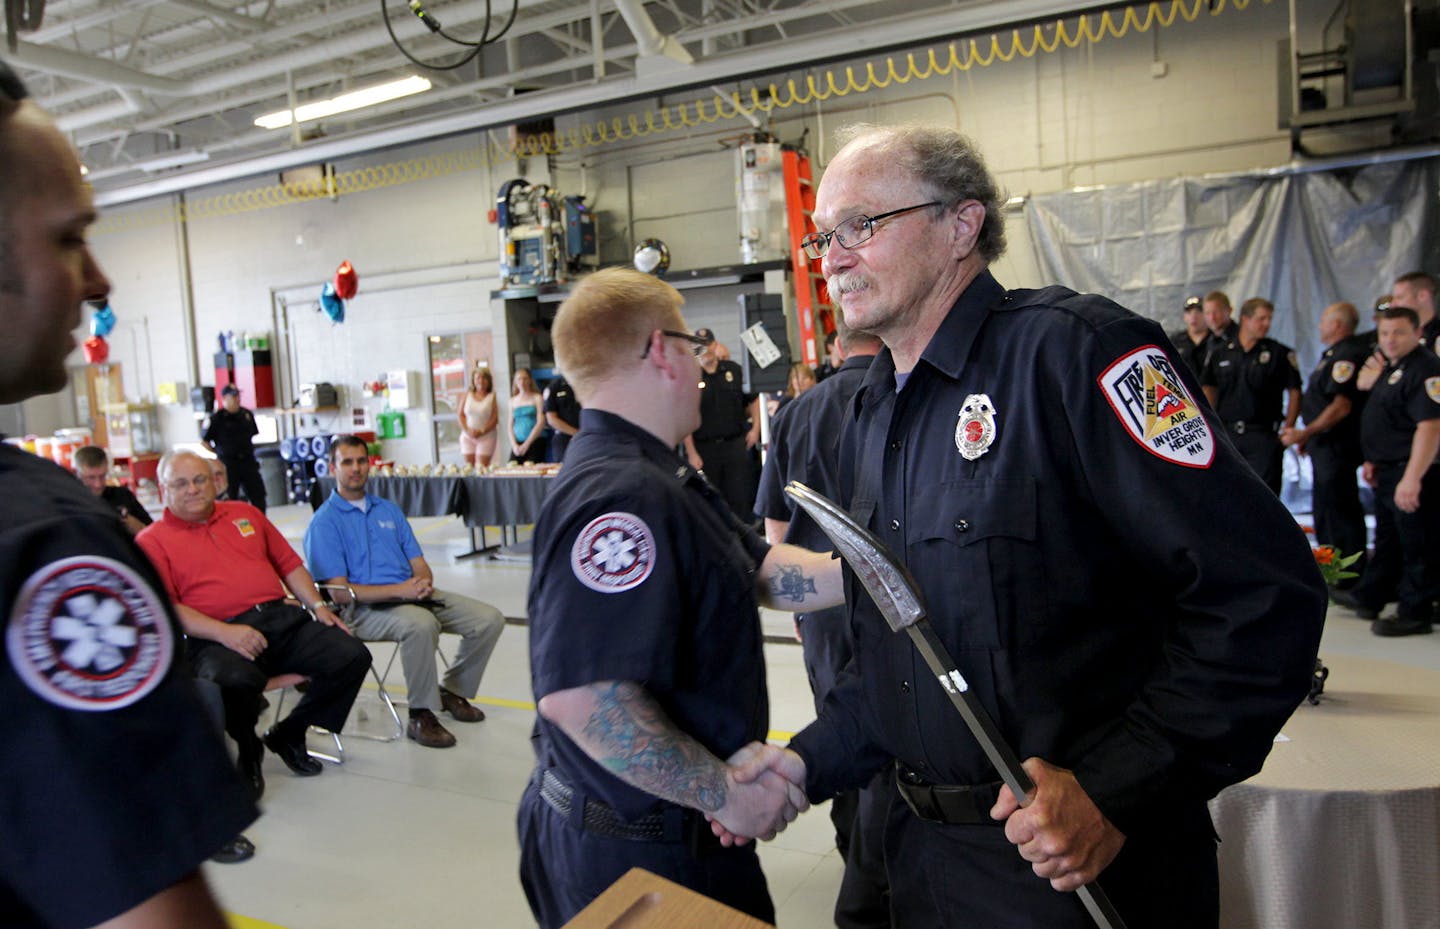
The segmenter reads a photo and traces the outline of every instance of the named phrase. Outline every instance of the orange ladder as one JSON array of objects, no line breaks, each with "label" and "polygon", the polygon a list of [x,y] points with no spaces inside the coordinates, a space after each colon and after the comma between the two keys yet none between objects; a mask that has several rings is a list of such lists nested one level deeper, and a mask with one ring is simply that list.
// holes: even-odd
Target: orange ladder
[{"label": "orange ladder", "polygon": [[817,265],[806,256],[800,242],[806,234],[817,231],[813,218],[815,206],[815,186],[812,178],[810,159],[800,152],[788,149],[782,152],[782,164],[787,226],[795,287],[796,309],[802,360],[813,368],[818,366],[820,358],[817,343],[817,314],[821,325],[821,341],[828,330],[832,311],[825,283]]}]

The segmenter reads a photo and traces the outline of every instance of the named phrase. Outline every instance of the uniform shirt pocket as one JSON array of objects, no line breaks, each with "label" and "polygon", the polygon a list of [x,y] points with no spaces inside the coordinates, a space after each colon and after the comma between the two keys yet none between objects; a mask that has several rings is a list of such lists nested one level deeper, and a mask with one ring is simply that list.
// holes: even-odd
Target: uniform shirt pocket
[{"label": "uniform shirt pocket", "polygon": [[941,635],[955,648],[997,649],[1014,640],[1015,630],[1008,627],[1034,609],[1030,601],[1042,594],[1043,581],[1036,541],[1037,519],[1036,488],[1031,477],[945,481],[915,495],[907,539],[907,560],[913,573],[922,578],[923,592],[932,616],[940,618]]}]

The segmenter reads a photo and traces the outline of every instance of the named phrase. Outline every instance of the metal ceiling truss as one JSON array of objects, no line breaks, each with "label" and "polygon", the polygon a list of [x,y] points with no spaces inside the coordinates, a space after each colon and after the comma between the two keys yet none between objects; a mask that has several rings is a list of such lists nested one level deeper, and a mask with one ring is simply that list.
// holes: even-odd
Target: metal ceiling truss
[{"label": "metal ceiling truss", "polygon": [[[49,0],[40,30],[21,36],[17,52],[0,51],[19,68],[37,98],[76,140],[102,203],[123,202],[380,148],[691,88],[721,85],[816,62],[874,55],[884,49],[933,44],[940,38],[1096,10],[1098,4],[1059,0],[658,0],[520,0],[513,29],[460,70],[428,72],[408,62],[389,37],[376,0]],[[302,103],[412,75],[430,76],[435,86],[423,94],[332,117],[297,131],[258,129],[254,117]],[[402,0],[387,0],[393,27],[405,50],[429,63],[456,60],[467,50],[431,33]],[[429,0],[424,9],[444,23],[444,33],[475,41],[486,27],[486,0]],[[510,15],[510,0],[490,0],[492,36]],[[194,162],[182,168],[164,167],[178,159]]]}]

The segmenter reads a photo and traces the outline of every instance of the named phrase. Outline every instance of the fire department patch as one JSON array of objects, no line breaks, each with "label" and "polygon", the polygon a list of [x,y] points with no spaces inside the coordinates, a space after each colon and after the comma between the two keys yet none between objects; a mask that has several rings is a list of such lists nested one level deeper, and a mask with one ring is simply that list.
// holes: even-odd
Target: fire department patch
[{"label": "fire department patch", "polygon": [[582,529],[572,547],[571,558],[572,569],[577,579],[587,587],[602,593],[619,593],[637,587],[649,577],[654,568],[655,546],[654,536],[644,521],[629,513],[613,512],[595,518]]},{"label": "fire department patch", "polygon": [[1424,383],[1427,395],[1433,402],[1440,403],[1440,376],[1427,378]]},{"label": "fire department patch", "polygon": [[1341,360],[1335,362],[1332,368],[1331,375],[1335,383],[1340,384],[1347,383],[1354,376],[1356,368],[1354,362],[1346,360]]},{"label": "fire department patch", "polygon": [[1096,380],[1122,424],[1133,439],[1152,454],[1174,463],[1190,467],[1209,468],[1214,456],[1215,440],[1198,406],[1188,394],[1169,357],[1157,346],[1149,345],[1130,352],[1109,365]]},{"label": "fire department patch", "polygon": [[987,394],[973,394],[967,396],[960,411],[955,433],[956,448],[966,460],[974,461],[987,452],[994,440],[997,430],[994,405]]},{"label": "fire department patch", "polygon": [[36,571],[23,585],[11,614],[5,641],[9,657],[18,675],[34,693],[51,703],[74,710],[107,711],[125,707],[143,698],[159,684],[169,669],[175,645],[174,634],[159,597],[146,582],[127,565],[103,557],[79,556],[57,560]]}]

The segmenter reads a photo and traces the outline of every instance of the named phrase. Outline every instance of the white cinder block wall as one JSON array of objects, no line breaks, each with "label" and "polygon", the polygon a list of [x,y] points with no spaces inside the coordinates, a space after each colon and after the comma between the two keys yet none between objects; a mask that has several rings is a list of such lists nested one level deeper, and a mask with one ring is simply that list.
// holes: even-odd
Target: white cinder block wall
[{"label": "white cinder block wall", "polygon": [[[294,382],[327,380],[346,387],[359,406],[359,383],[389,369],[425,371],[427,334],[491,327],[498,388],[507,395],[509,350],[503,320],[493,319],[489,293],[495,286],[496,232],[486,219],[500,183],[516,176],[588,196],[599,217],[603,261],[626,260],[635,241],[653,236],[668,242],[677,269],[737,262],[733,154],[726,148],[751,128],[742,120],[731,120],[559,155],[496,166],[314,202],[191,220],[188,230],[202,384],[213,382],[210,359],[218,330],[273,330],[277,303],[285,302],[294,338]],[[847,122],[931,121],[959,127],[977,142],[1009,194],[1021,195],[1080,186],[1271,167],[1290,160],[1288,134],[1276,128],[1276,43],[1288,30],[1284,4],[1251,2],[1248,8],[1102,43],[921,80],[773,112],[769,130],[788,143],[804,133],[818,173],[833,154],[832,132]],[[111,357],[124,363],[127,394],[152,394],[158,381],[192,381],[185,350],[176,226],[165,223],[97,233],[93,247],[115,283],[112,303],[121,320]],[[333,326],[307,307],[343,258],[359,269],[360,291],[343,326]],[[1010,253],[994,269],[1007,286],[1041,285],[1021,215],[1009,216]],[[734,346],[734,292],[687,293],[691,325],[709,325]],[[339,172],[480,145],[478,133],[336,163]],[[422,409],[411,410],[408,439],[390,449],[402,461],[429,460],[429,422]],[[163,417],[168,442],[191,440],[195,417],[179,406]],[[561,117],[561,129],[644,110],[636,102],[604,111]],[[265,176],[190,193],[191,201],[254,189],[275,180]],[[119,218],[152,211],[155,202],[112,209]],[[1312,33],[1329,10],[1305,11]],[[1155,61],[1165,62],[1166,76],[1152,77]],[[66,424],[31,422],[33,430]]]}]

